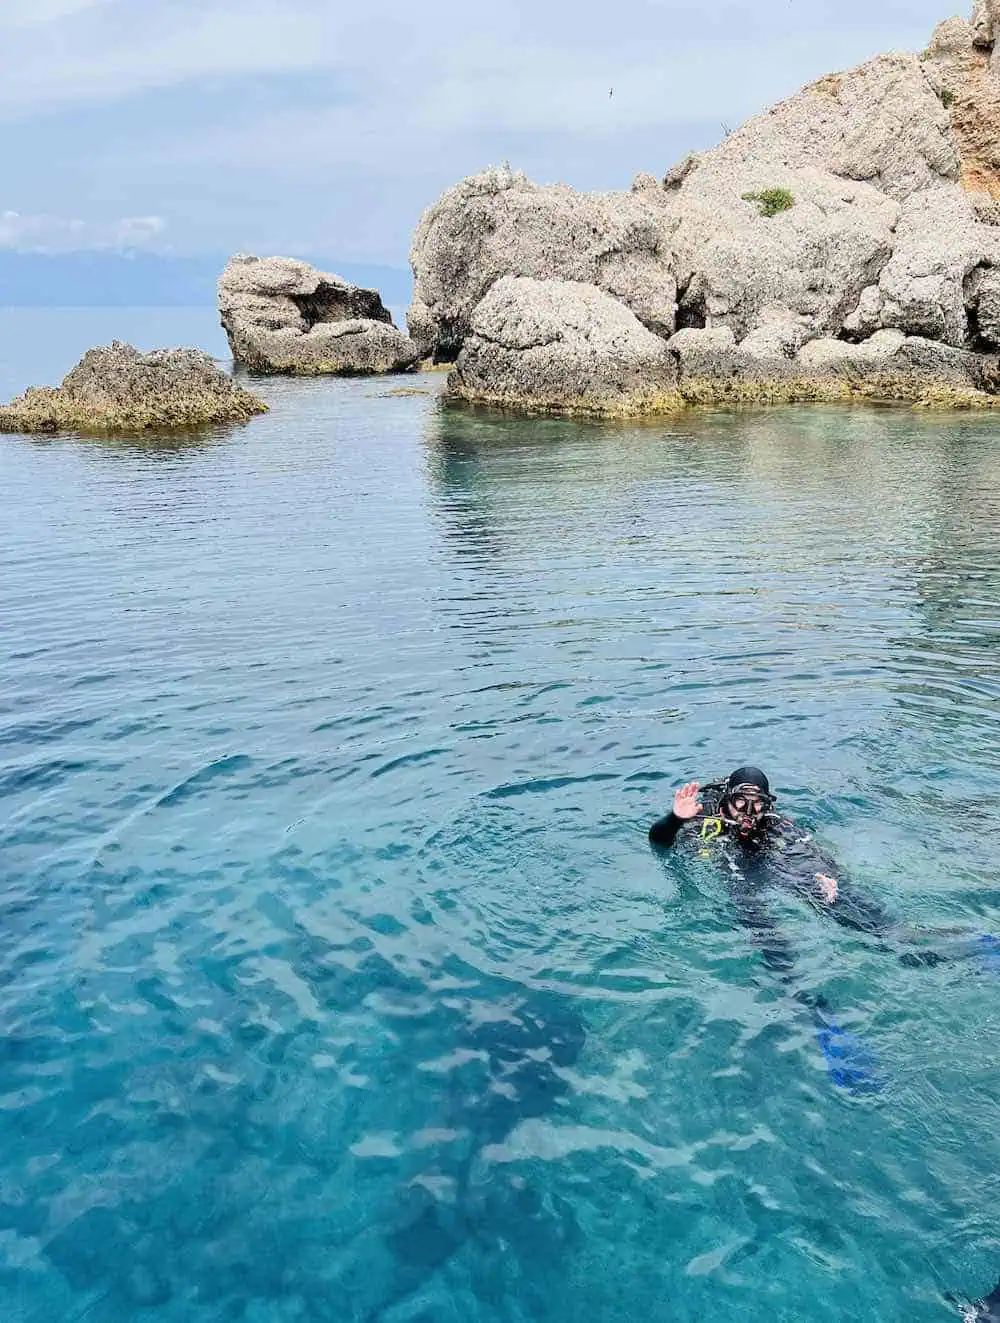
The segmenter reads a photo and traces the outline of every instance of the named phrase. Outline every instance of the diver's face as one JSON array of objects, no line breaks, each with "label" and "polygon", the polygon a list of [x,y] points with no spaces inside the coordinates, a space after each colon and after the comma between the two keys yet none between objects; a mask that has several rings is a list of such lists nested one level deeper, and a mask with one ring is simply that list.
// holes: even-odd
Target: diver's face
[{"label": "diver's face", "polygon": [[724,807],[725,815],[733,824],[737,834],[742,838],[751,836],[761,828],[766,806],[764,798],[755,794],[751,791],[737,791],[726,802]]}]

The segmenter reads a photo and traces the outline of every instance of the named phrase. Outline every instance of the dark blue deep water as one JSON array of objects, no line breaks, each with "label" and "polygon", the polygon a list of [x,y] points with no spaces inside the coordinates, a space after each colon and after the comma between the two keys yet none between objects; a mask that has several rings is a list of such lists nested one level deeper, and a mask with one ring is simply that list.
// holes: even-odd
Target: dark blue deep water
[{"label": "dark blue deep water", "polygon": [[[920,969],[788,896],[773,905],[796,955],[797,986],[821,993],[877,1058],[882,1091],[855,1096],[830,1080],[804,1007],[761,962],[710,860],[652,856],[644,834],[679,782],[753,759],[860,886],[908,925],[1000,934],[1000,422],[877,409],[712,413],[632,428],[516,420],[441,410],[431,376],[399,382],[263,381],[269,416],[195,441],[0,438],[0,1311],[6,1323],[633,1323],[637,1320],[944,1320],[1000,1277],[1000,974],[971,960]],[[112,337],[220,345],[210,315],[117,312],[0,315],[0,378],[5,393],[61,376],[85,346]]]}]

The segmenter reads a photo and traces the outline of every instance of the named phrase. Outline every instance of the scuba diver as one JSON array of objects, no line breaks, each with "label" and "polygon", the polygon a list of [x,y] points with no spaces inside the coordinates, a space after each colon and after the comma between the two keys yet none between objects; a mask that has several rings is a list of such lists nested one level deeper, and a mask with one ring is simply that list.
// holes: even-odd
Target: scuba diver
[{"label": "scuba diver", "polygon": [[[749,929],[762,939],[762,953],[768,966],[783,971],[789,967],[780,935],[767,922],[759,894],[765,885],[783,884],[835,919],[840,925],[874,936],[899,935],[899,926],[879,905],[858,895],[844,879],[834,860],[816,845],[811,835],[775,811],[776,800],[767,777],[758,767],[746,766],[737,769],[725,780],[701,787],[694,781],[678,789],[671,812],[654,823],[649,833],[651,843],[662,848],[671,846],[684,829],[695,829],[703,850],[715,848],[734,876],[733,899]],[[929,960],[919,957],[913,963],[937,963],[932,952]]]},{"label": "scuba diver", "polygon": [[[892,942],[913,946],[928,938],[901,926],[881,906],[856,892],[832,858],[815,844],[810,833],[776,811],[776,799],[766,775],[757,767],[744,765],[724,779],[701,787],[693,781],[676,791],[672,811],[654,823],[649,832],[650,843],[662,849],[671,847],[679,838],[692,837],[703,854],[716,855],[731,874],[730,894],[740,919],[765,962],[787,986],[793,982],[794,953],[766,907],[765,890],[783,885],[845,927],[875,938],[889,950]],[[794,988],[791,994],[813,1014],[819,1045],[833,1082],[855,1093],[877,1092],[880,1087],[872,1057],[860,1041],[837,1024],[822,993]],[[899,958],[907,966],[931,966],[973,955],[979,956],[985,968],[1000,969],[1000,943],[995,936],[983,935],[948,949],[948,955],[929,948],[904,951]],[[948,1300],[959,1307],[963,1323],[1000,1323],[1000,1283],[988,1296],[964,1305],[952,1294]],[[935,933],[937,937],[954,938],[955,932]]]},{"label": "scuba diver", "polygon": [[[716,856],[730,874],[730,899],[764,962],[788,986],[794,978],[794,952],[770,913],[765,892],[774,887],[785,887],[846,928],[874,938],[888,950],[893,942],[915,947],[927,939],[902,926],[878,904],[857,892],[831,857],[816,844],[811,834],[777,812],[768,777],[756,766],[738,767],[724,780],[700,786],[696,781],[683,785],[675,794],[672,810],[653,824],[649,832],[650,843],[662,849],[671,847],[679,837],[693,837],[703,855]],[[878,1090],[871,1054],[833,1019],[823,995],[798,988],[792,995],[810,1010],[818,1025],[818,1041],[833,1082],[856,1093]],[[905,950],[898,958],[906,966],[934,966],[954,957],[926,948]],[[994,939],[982,937],[966,954],[991,950]]]}]

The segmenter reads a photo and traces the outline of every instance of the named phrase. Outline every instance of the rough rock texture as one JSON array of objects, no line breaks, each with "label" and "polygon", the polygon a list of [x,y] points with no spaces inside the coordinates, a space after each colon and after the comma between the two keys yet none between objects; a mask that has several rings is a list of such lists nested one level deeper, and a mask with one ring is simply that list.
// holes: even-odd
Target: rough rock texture
[{"label": "rough rock texture", "polygon": [[975,271],[971,280],[967,282],[967,292],[974,306],[978,331],[979,347],[994,350],[1000,348],[1000,268],[980,268]]},{"label": "rough rock texture", "polygon": [[[817,81],[731,134],[714,150],[687,160],[681,180],[672,184],[677,223],[672,239],[680,298],[679,324],[700,327],[729,325],[739,340],[778,316],[800,321],[811,336],[837,334],[858,305],[864,288],[876,283],[892,252],[901,203],[918,191],[958,180],[960,162],[949,132],[947,115],[915,56],[882,56],[854,70]],[[771,217],[744,196],[775,188],[786,189],[794,205]]]},{"label": "rough rock texture", "polygon": [[0,432],[51,432],[65,430],[96,432],[188,428],[211,424],[248,421],[253,415],[267,411],[267,406],[219,370],[210,356],[194,349],[157,350],[144,354],[128,344],[116,341],[111,345],[90,350],[57,388],[32,388],[0,411]]},{"label": "rough rock texture", "polygon": [[978,0],[971,24],[957,18],[948,19],[935,29],[923,63],[924,72],[947,108],[952,132],[960,158],[960,175],[963,186],[971,192],[983,192],[1000,199],[1000,49],[997,39],[1000,34],[1000,3],[996,0]]},{"label": "rough rock texture", "polygon": [[900,219],[893,256],[882,271],[878,284],[881,301],[877,324],[962,347],[975,341],[976,299],[974,273],[1000,263],[1000,229],[979,222],[969,198],[961,189],[951,188],[919,192],[906,202]]},{"label": "rough rock texture", "polygon": [[408,316],[409,331],[424,353],[441,361],[453,360],[470,330],[473,310],[499,278],[506,275],[591,283],[623,302],[648,328],[667,336],[673,331],[676,298],[667,225],[669,209],[663,190],[640,185],[628,193],[584,194],[563,185],[540,186],[508,168],[491,169],[454,186],[422,216],[410,251],[416,286]]},{"label": "rough rock texture", "polygon": [[261,259],[240,254],[229,261],[217,285],[219,309],[235,360],[257,371],[306,375],[363,375],[410,370],[420,357],[412,340],[396,328],[377,291],[355,287],[335,275],[322,272],[298,260],[278,257]]},{"label": "rough rock texture", "polygon": [[681,330],[667,343],[678,362],[678,390],[686,403],[770,403],[800,401],[903,400],[930,407],[1000,407],[1000,359],[955,348],[893,330],[879,331],[862,345],[821,337],[808,342],[793,357],[783,352],[769,358],[737,345],[729,327],[706,330]]},{"label": "rough rock texture", "polygon": [[[421,220],[411,253],[416,283],[409,324],[423,351],[448,361],[471,341],[477,306],[505,276],[588,283],[613,296],[657,336],[670,340],[686,397],[708,398],[714,373],[721,397],[767,395],[767,384],[796,382],[849,396],[869,391],[880,398],[895,389],[907,400],[925,397],[936,372],[943,392],[995,392],[993,367],[967,357],[1000,349],[1000,0],[977,0],[971,23],[955,18],[940,24],[922,55],[883,54],[856,68],[821,78],[738,129],[711,151],[689,155],[667,172],[659,188],[649,173],[638,174],[629,193],[581,194],[561,185],[541,187],[508,169],[487,171],[451,189]],[[845,345],[810,359],[811,343]],[[949,352],[930,353],[930,341]]]},{"label": "rough rock texture", "polygon": [[448,384],[450,398],[530,411],[615,416],[667,411],[682,406],[676,391],[677,366],[664,340],[647,330],[627,307],[593,285],[559,280],[542,281],[521,277],[505,277],[496,283],[474,311],[471,328]]}]

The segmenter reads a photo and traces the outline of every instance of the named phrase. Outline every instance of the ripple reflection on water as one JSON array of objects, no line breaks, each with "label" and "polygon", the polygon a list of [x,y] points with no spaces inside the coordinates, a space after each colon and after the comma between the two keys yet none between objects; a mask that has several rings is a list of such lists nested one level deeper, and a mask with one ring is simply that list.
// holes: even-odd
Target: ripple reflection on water
[{"label": "ripple reflection on water", "polygon": [[168,1320],[623,1320],[638,1317],[947,1318],[940,1290],[983,1290],[996,1274],[996,985],[965,970],[911,971],[791,903],[780,908],[804,981],[823,990],[877,1049],[890,1083],[876,1101],[831,1090],[808,1022],[760,967],[728,907],[723,880],[698,860],[654,860],[643,835],[679,781],[753,758],[771,769],[785,805],[815,825],[862,884],[908,921],[997,928],[1000,448],[988,421],[924,419],[903,411],[798,409],[617,428],[440,411],[434,397],[378,398],[370,383],[268,381],[269,417],[191,448],[5,441],[0,464],[10,518],[0,532],[0,742],[4,1183],[0,1187],[0,1290],[9,1319]]}]

